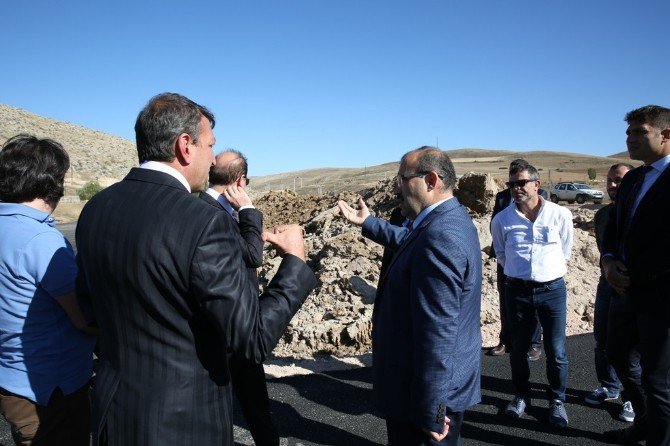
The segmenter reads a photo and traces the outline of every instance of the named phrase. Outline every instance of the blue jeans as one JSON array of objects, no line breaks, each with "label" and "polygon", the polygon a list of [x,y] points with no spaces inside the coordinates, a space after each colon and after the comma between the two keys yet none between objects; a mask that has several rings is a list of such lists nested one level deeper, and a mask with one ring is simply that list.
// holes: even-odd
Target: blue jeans
[{"label": "blue jeans", "polygon": [[543,332],[546,357],[546,373],[549,384],[548,398],[564,401],[568,374],[568,363],[566,351],[566,290],[563,278],[541,284],[531,283],[508,277],[506,284],[506,297],[508,301],[508,318],[511,340],[510,361],[513,381],[517,395],[528,399],[530,394],[530,371],[527,353],[530,347],[533,334],[535,313],[537,313]]},{"label": "blue jeans", "polygon": [[596,374],[598,380],[601,386],[607,388],[611,393],[621,391],[621,383],[614,369],[607,356],[606,352],[610,302],[611,302],[614,292],[602,275],[597,287],[594,312],[594,331],[595,345],[594,354]]}]

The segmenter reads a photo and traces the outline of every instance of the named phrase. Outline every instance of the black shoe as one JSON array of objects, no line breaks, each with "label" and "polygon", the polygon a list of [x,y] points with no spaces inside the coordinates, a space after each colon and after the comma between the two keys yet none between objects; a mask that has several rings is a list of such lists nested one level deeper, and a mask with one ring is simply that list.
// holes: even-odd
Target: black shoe
[{"label": "black shoe", "polygon": [[503,343],[499,343],[497,346],[493,347],[488,351],[488,355],[493,356],[498,356],[503,355],[508,352],[506,345]]},{"label": "black shoe", "polygon": [[540,357],[542,352],[541,348],[535,347],[531,347],[528,352],[528,359],[531,361],[537,361]]},{"label": "black shoe", "polygon": [[607,443],[616,444],[629,445],[633,444],[637,444],[641,441],[645,440],[646,437],[647,436],[634,426],[630,426],[630,427],[622,429],[607,431],[604,433],[604,437]]}]

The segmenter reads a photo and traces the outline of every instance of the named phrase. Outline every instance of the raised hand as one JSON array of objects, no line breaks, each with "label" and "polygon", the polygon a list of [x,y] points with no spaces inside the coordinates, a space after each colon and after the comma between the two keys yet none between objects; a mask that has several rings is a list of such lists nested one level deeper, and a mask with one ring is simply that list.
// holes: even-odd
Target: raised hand
[{"label": "raised hand", "polygon": [[353,208],[343,201],[339,200],[337,204],[344,218],[348,220],[349,222],[358,226],[361,226],[367,217],[370,216],[370,212],[368,208],[361,197],[358,200],[358,205],[359,209],[357,210]]},{"label": "raised hand", "polygon": [[303,232],[301,227],[295,223],[290,225],[284,225],[276,227],[272,232],[263,232],[263,240],[269,242],[279,250],[281,255],[287,254],[291,254],[305,261],[305,257],[303,237]]}]

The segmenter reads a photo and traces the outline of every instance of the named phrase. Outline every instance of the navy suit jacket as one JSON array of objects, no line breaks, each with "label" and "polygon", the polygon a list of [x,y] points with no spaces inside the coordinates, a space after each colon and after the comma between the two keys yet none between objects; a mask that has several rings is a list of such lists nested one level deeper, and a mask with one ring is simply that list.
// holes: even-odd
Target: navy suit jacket
[{"label": "navy suit jacket", "polygon": [[230,217],[189,193],[179,181],[165,173],[134,167],[123,180],[97,194],[83,209],[76,230],[79,272],[77,287],[78,299],[85,313],[96,321],[100,328],[100,364],[92,394],[93,443],[124,446],[141,445],[232,445],[232,410],[228,358],[230,352],[259,363],[271,352],[290,320],[317,281],[306,263],[291,255],[285,256],[276,274],[260,298],[240,254],[243,242]]},{"label": "navy suit jacket", "polygon": [[[638,206],[630,223],[627,236],[623,243],[625,254],[625,262],[631,282],[631,293],[635,295],[636,303],[642,305],[649,304],[656,305],[658,299],[663,300],[663,308],[667,310],[670,305],[668,298],[670,291],[670,231],[667,226],[670,221],[670,168],[666,168],[656,181],[643,197]],[[610,217],[605,231],[602,250],[603,254],[612,254],[619,259],[624,258],[618,249],[622,246],[619,242],[624,236],[624,221],[623,208],[637,179],[641,173],[641,168],[639,167],[628,172],[624,177],[617,193],[614,212],[610,212]]]},{"label": "navy suit jacket", "polygon": [[386,419],[414,422],[418,427],[441,432],[446,411],[460,412],[480,401],[480,353],[481,347],[480,314],[482,267],[481,254],[477,231],[465,208],[454,197],[438,206],[412,231],[369,216],[363,224],[363,235],[396,251],[381,285],[382,290],[376,303],[373,318],[373,376],[375,403]]}]

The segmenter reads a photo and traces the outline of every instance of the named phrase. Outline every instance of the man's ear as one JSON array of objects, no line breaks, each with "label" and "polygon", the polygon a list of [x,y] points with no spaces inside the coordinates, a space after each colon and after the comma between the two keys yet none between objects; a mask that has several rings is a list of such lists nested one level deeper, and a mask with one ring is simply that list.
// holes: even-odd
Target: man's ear
[{"label": "man's ear", "polygon": [[181,133],[177,138],[175,145],[175,153],[177,158],[182,165],[188,165],[192,163],[193,154],[191,144],[193,141],[191,137],[188,133]]},{"label": "man's ear", "polygon": [[661,129],[661,134],[665,140],[670,140],[670,128],[666,128],[662,130]]},{"label": "man's ear", "polygon": [[436,172],[432,171],[426,175],[425,180],[427,184],[428,188],[429,191],[436,188],[439,177]]}]

